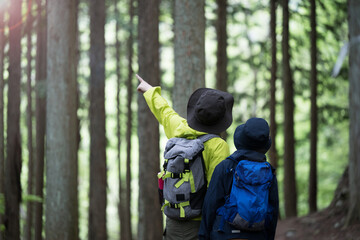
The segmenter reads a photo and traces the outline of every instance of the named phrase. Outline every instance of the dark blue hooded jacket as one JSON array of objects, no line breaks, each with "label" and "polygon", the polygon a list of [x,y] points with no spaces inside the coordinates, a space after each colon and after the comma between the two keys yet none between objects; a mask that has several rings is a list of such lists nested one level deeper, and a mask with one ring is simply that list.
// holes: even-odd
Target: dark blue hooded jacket
[{"label": "dark blue hooded jacket", "polygon": [[252,150],[244,149],[239,149],[219,164],[215,169],[208,189],[205,198],[202,213],[202,219],[199,234],[199,239],[226,239],[239,238],[259,240],[265,239],[274,240],[278,216],[278,188],[276,176],[274,176],[270,189],[269,198],[269,204],[274,208],[273,216],[267,221],[265,230],[258,232],[248,232],[236,230],[227,223],[226,222],[223,231],[218,231],[218,226],[220,222],[221,216],[217,216],[216,212],[218,208],[224,205],[226,198],[230,193],[232,185],[234,171],[237,165],[240,160],[245,160],[266,161],[266,157],[265,154]]}]

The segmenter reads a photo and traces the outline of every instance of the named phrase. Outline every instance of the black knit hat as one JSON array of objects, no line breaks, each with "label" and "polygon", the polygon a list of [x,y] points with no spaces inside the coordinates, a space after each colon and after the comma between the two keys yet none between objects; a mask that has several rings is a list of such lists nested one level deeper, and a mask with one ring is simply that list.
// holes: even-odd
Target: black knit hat
[{"label": "black knit hat", "polygon": [[187,109],[187,121],[190,127],[198,131],[209,133],[218,134],[224,131],[231,125],[232,121],[232,109],[234,100],[231,94],[218,90],[207,88],[199,88],[193,92],[189,99]]},{"label": "black knit hat", "polygon": [[250,118],[246,123],[238,126],[235,131],[234,136],[234,144],[237,149],[247,149],[264,152],[264,153],[268,151],[271,146],[271,140],[269,134],[270,131],[268,123],[264,119],[260,118]]}]

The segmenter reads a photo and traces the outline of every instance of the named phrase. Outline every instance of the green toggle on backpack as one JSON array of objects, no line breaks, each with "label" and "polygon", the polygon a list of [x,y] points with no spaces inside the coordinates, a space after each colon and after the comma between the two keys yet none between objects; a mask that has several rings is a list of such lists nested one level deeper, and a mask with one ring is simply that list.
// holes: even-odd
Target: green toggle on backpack
[{"label": "green toggle on backpack", "polygon": [[213,134],[208,134],[200,136],[196,139],[176,138],[169,139],[166,145],[164,155],[165,160],[163,166],[163,171],[158,174],[158,178],[164,180],[163,191],[163,202],[162,209],[167,217],[179,220],[188,220],[200,216],[203,202],[207,187],[204,163],[202,153],[204,149],[204,143],[212,138],[220,136]]}]

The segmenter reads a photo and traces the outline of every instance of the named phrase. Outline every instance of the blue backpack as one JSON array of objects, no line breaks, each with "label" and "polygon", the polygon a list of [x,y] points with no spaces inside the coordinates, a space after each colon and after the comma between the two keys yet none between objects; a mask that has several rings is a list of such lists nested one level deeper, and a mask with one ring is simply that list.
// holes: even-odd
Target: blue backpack
[{"label": "blue backpack", "polygon": [[261,231],[265,229],[265,223],[267,218],[273,210],[269,203],[269,191],[274,176],[271,165],[267,162],[259,162],[247,160],[241,160],[237,165],[233,177],[233,181],[230,195],[228,196],[224,205],[217,210],[218,215],[222,216],[222,223],[220,226],[220,230],[226,221],[236,229],[248,231]]}]

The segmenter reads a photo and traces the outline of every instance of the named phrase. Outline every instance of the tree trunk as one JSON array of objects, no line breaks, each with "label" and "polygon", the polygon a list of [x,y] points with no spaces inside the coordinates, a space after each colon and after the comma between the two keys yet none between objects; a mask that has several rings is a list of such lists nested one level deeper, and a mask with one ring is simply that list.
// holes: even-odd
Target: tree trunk
[{"label": "tree trunk", "polygon": [[270,162],[275,169],[278,165],[278,155],[276,147],[277,124],[276,121],[276,90],[277,68],[277,57],[276,59],[277,51],[276,28],[276,11],[277,5],[276,0],[270,0],[270,27],[271,49],[271,68],[270,91],[270,132],[272,143],[269,153]]},{"label": "tree trunk", "polygon": [[317,132],[318,134],[317,126],[318,122],[317,113],[318,112],[317,105],[317,45],[316,16],[316,0],[311,0],[311,14],[310,18],[311,26],[311,75],[310,79],[311,95],[311,121],[310,144],[310,157],[309,196],[309,207],[310,213],[317,212]]},{"label": "tree trunk", "polygon": [[19,209],[19,205],[21,201],[21,185],[20,178],[22,161],[21,158],[21,145],[20,122],[20,107],[21,75],[21,12],[22,0],[12,0],[10,5],[9,34],[9,75],[8,98],[7,138],[7,158],[5,164],[5,209],[7,220],[5,233],[6,239],[20,239]]},{"label": "tree trunk", "polygon": [[[42,11],[46,9],[46,2],[44,6],[41,0],[37,0],[37,5],[38,9],[37,14],[37,24],[36,69],[36,108],[35,112],[36,124],[36,155],[34,166],[35,164],[35,195],[42,199],[43,199],[44,175],[44,162],[46,118],[46,91],[47,61],[46,57],[47,53],[47,34],[46,27],[47,23],[46,14]],[[42,240],[43,223],[42,219],[43,215],[43,202],[34,202],[34,228],[35,240]]]},{"label": "tree trunk", "polygon": [[[217,16],[218,18],[216,23],[217,45],[217,50],[216,55],[217,59],[216,66],[216,89],[223,91],[227,91],[228,83],[227,62],[228,64],[227,47],[227,37],[228,39],[227,32],[227,0],[217,0]],[[226,140],[227,134],[225,130],[225,132],[221,133],[221,137]]]},{"label": "tree trunk", "polygon": [[[27,36],[27,108],[26,110],[27,122],[28,158],[28,179],[27,184],[28,182],[27,191],[28,195],[33,195],[34,191],[33,182],[34,175],[33,150],[33,143],[32,120],[33,116],[32,111],[32,81],[31,77],[32,69],[32,53],[31,55],[32,47],[32,33],[33,17],[31,11],[30,11],[27,18],[27,24],[26,28]],[[24,226],[25,227],[24,234],[24,238],[28,240],[32,239],[32,233],[31,233],[33,218],[33,203],[30,201],[27,202],[26,222]],[[28,0],[30,7],[32,1]]]},{"label": "tree trunk", "polygon": [[[75,31],[76,45],[76,64],[75,68],[76,90],[76,109],[79,109],[80,105],[80,93],[79,84],[77,80],[78,78],[78,67],[80,59],[81,49],[80,50],[79,29],[79,8],[80,0],[74,0],[75,2],[76,14],[76,22],[77,22]],[[77,152],[76,156],[76,160],[74,165],[76,174],[77,173],[79,173],[79,158],[78,154],[80,146],[81,139],[81,135],[80,133],[81,129],[80,124],[80,119],[78,115],[76,115],[76,152]],[[75,209],[76,209],[76,215],[75,220],[76,218],[76,223],[75,223],[78,227],[79,221],[79,199],[77,198]],[[78,185],[78,180],[77,183]]]},{"label": "tree trunk", "polygon": [[349,18],[349,39],[350,43],[349,60],[350,70],[349,68],[350,91],[349,95],[350,97],[349,101],[350,121],[350,135],[349,142],[350,146],[349,153],[349,184],[350,194],[349,209],[347,219],[347,225],[360,220],[360,191],[359,193],[360,185],[360,124],[359,126],[360,118],[360,81],[359,83],[360,75],[360,71],[359,67],[360,63],[360,17],[359,13],[360,9],[360,2],[355,0],[349,0],[348,4]]},{"label": "tree trunk", "polygon": [[204,5],[204,0],[175,0],[175,15],[174,23],[175,33],[174,42],[175,74],[175,80],[173,94],[173,105],[176,112],[182,117],[186,117],[187,103],[190,96],[196,88],[205,87],[205,28]]},{"label": "tree trunk", "polygon": [[228,86],[227,79],[228,75],[227,70],[227,64],[228,60],[227,53],[227,0],[216,0],[217,4],[217,16],[218,18],[216,24],[217,48],[216,57],[217,55],[216,70],[216,89],[223,91],[227,91],[227,84]]},{"label": "tree trunk", "polygon": [[101,0],[90,0],[90,67],[91,71],[90,82],[90,142],[90,195],[89,218],[89,239],[107,239],[106,226],[106,211],[107,195],[106,191],[107,183],[106,157],[105,100],[105,39],[104,35],[105,17],[105,1]]},{"label": "tree trunk", "polygon": [[[149,109],[142,95],[138,95],[138,127],[139,149],[139,182],[139,213],[138,240],[154,240],[162,238],[162,213],[160,209],[159,200],[157,193],[158,189],[157,185],[157,174],[159,171],[160,162],[159,155],[159,124]],[[140,76],[146,76],[147,81],[153,86],[157,86],[160,84],[159,65],[159,0],[138,0],[138,11],[139,23],[138,27],[139,69]]]},{"label": "tree trunk", "polygon": [[294,125],[294,96],[293,81],[290,66],[289,41],[289,13],[288,0],[285,0],[283,4],[283,37],[282,41],[283,59],[283,70],[284,92],[284,187],[285,209],[285,214],[287,218],[290,217],[297,216],[297,195],[296,186],[295,163],[295,152]]},{"label": "tree trunk", "polygon": [[[116,23],[115,28],[115,40],[116,62],[116,67],[117,89],[116,101],[117,103],[116,126],[117,132],[117,152],[118,170],[119,190],[118,195],[119,193],[119,198],[118,211],[119,219],[122,220],[125,209],[125,204],[124,206],[125,201],[124,194],[125,188],[124,190],[121,171],[121,122],[120,118],[121,114],[121,100],[120,96],[121,82],[121,63],[120,56],[121,44],[119,39],[120,21],[120,17],[118,4],[118,0],[114,0],[114,6]],[[122,229],[123,220],[120,223],[120,229]],[[121,230],[121,237],[123,233]]]},{"label": "tree trunk", "polygon": [[328,207],[329,211],[330,216],[341,215],[339,214],[344,215],[344,209],[348,210],[349,208],[349,168],[347,165],[341,177],[335,190],[334,197]]},{"label": "tree trunk", "polygon": [[45,225],[46,239],[78,239],[77,210],[77,173],[76,169],[77,151],[76,139],[77,141],[76,91],[76,1],[70,0],[48,0],[48,50],[47,59],[48,63],[47,76],[47,131],[46,135],[47,143],[46,154],[47,158],[46,199],[46,223]]},{"label": "tree trunk", "polygon": [[[4,172],[5,167],[4,144],[5,141],[4,136],[4,59],[5,51],[4,53],[5,41],[5,36],[4,32],[5,24],[4,14],[5,12],[5,8],[1,8],[3,9],[0,9],[0,199],[2,200],[4,197],[4,185],[5,177],[4,179],[5,170]],[[0,227],[4,225],[4,214],[0,212]],[[0,240],[5,240],[4,232],[0,230]]]},{"label": "tree trunk", "polygon": [[133,26],[134,10],[134,0],[129,0],[129,13],[130,17],[129,30],[129,38],[127,43],[128,57],[128,68],[127,91],[127,122],[126,139],[127,147],[126,152],[127,156],[126,161],[126,190],[124,200],[125,198],[125,206],[123,214],[123,219],[121,219],[122,224],[121,227],[121,239],[132,239],[131,216],[131,151],[132,143],[131,145],[132,127],[132,110],[131,108],[133,96],[133,88],[132,84],[133,72],[132,66],[133,52],[133,32],[134,24]]}]

